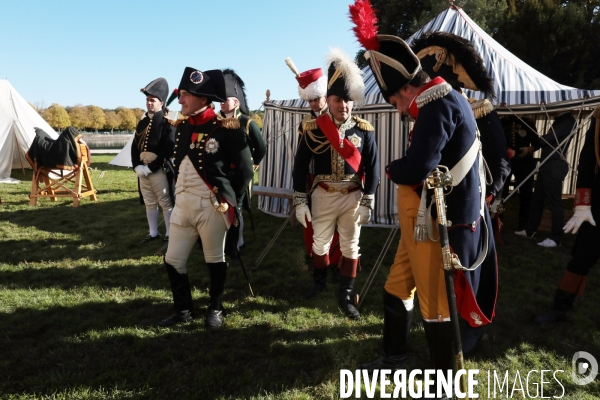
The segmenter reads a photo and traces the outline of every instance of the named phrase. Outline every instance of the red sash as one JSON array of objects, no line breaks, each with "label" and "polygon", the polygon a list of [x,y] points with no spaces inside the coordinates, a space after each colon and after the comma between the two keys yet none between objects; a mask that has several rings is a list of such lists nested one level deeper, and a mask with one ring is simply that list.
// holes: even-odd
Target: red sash
[{"label": "red sash", "polygon": [[316,119],[317,125],[327,138],[333,147],[356,172],[360,172],[361,160],[361,154],[355,146],[346,138],[343,139],[343,147],[340,146],[342,142],[340,138],[338,129],[328,114],[324,114]]}]

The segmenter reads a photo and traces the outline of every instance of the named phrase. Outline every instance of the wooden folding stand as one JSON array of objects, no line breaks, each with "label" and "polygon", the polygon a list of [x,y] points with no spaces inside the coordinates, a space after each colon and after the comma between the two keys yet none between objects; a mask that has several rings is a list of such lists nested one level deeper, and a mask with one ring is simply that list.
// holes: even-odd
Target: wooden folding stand
[{"label": "wooden folding stand", "polygon": [[77,143],[80,147],[81,159],[79,163],[75,165],[73,170],[64,170],[59,168],[41,167],[33,170],[32,187],[30,195],[30,206],[37,206],[37,198],[49,198],[53,201],[56,201],[58,197],[73,197],[73,207],[78,207],[80,199],[89,196],[93,202],[97,200],[96,191],[93,186],[88,167],[89,158],[87,146],[82,143]]}]

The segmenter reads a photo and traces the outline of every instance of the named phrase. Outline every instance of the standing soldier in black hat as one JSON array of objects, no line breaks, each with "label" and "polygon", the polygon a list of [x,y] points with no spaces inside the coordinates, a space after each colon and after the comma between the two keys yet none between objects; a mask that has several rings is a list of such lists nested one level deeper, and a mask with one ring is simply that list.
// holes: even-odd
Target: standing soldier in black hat
[{"label": "standing soldier in black hat", "polygon": [[[293,174],[294,198],[297,219],[305,227],[307,220],[312,222],[314,231],[313,242],[314,285],[310,292],[321,292],[325,286],[330,248],[336,225],[339,233],[342,258],[340,272],[339,303],[348,317],[356,319],[361,315],[353,303],[353,290],[359,259],[359,239],[361,225],[369,221],[373,210],[375,193],[379,183],[380,168],[377,147],[371,123],[351,115],[354,100],[360,105],[364,97],[364,84],[360,71],[354,62],[339,49],[333,49],[328,58],[328,68],[327,101],[330,110],[318,118],[307,122],[295,157]],[[306,182],[311,161],[313,161],[314,178],[311,195],[311,209],[309,209]]]},{"label": "standing soldier in black hat", "polygon": [[162,206],[166,230],[164,241],[167,242],[169,238],[170,218],[173,206],[173,193],[171,193],[171,185],[173,177],[170,168],[166,164],[171,162],[171,158],[173,154],[175,134],[175,128],[169,124],[164,114],[164,103],[169,93],[168,84],[164,78],[157,78],[140,91],[146,95],[146,106],[148,111],[140,121],[137,126],[131,149],[132,165],[139,178],[139,186],[142,204],[146,205],[146,213],[149,226],[149,233],[141,243],[146,243],[160,238],[158,231],[158,205]]},{"label": "standing soldier in black hat", "polygon": [[171,219],[171,239],[165,258],[165,264],[171,285],[176,314],[158,323],[157,326],[169,326],[177,323],[190,321],[195,317],[190,286],[187,271],[187,258],[200,237],[205,260],[210,274],[209,304],[206,324],[209,329],[220,327],[223,323],[223,307],[221,302],[227,270],[224,252],[226,236],[229,228],[238,224],[237,209],[238,200],[253,176],[252,159],[244,130],[224,127],[211,106],[213,101],[221,102],[226,100],[224,76],[221,70],[201,71],[188,67],[184,71],[178,88],[179,102],[182,106],[182,114],[189,118],[178,124],[174,156],[177,201]]},{"label": "standing soldier in black hat", "polygon": [[[497,290],[497,268],[494,242],[489,233],[491,222],[485,202],[485,181],[479,149],[480,143],[476,135],[477,125],[469,102],[441,77],[431,79],[423,70],[419,59],[402,39],[391,35],[378,35],[374,24],[377,20],[367,1],[357,0],[350,10],[359,42],[365,47],[365,56],[385,100],[397,109],[399,113],[415,120],[406,156],[387,164],[386,171],[388,178],[398,185],[398,212],[401,234],[399,246],[384,288],[383,356],[372,362],[359,366],[360,369],[404,369],[408,351],[409,332],[414,306],[414,293],[416,288],[423,317],[425,331],[434,369],[446,371],[457,368],[452,343],[453,330],[443,268],[441,248],[435,223],[428,207],[432,205],[432,191],[425,186],[425,181],[439,165],[447,167],[453,174],[452,191],[444,196],[447,207],[447,232],[454,269],[455,287],[447,289],[456,292],[456,306],[461,317],[473,328],[490,323],[494,315]],[[429,57],[442,59],[441,54],[436,52]]]},{"label": "standing soldier in black hat", "polygon": [[[259,165],[266,153],[266,145],[262,136],[261,130],[255,120],[249,116],[248,104],[245,91],[245,85],[241,78],[232,69],[224,69],[223,72],[225,80],[226,94],[226,100],[221,103],[220,117],[223,118],[222,123],[224,127],[232,127],[236,129],[242,129],[246,134],[248,145],[252,154],[254,166],[254,170],[257,170]],[[239,205],[250,212],[251,188],[250,184],[241,200],[244,203]],[[241,212],[240,217],[239,238],[237,244],[238,248],[243,245],[243,229],[244,223]]]}]

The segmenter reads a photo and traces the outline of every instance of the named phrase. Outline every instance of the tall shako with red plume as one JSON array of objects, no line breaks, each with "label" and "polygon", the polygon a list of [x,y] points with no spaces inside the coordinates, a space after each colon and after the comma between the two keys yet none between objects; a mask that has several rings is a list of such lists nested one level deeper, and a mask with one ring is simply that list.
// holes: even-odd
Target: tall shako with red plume
[{"label": "tall shako with red plume", "polygon": [[353,30],[359,42],[366,49],[364,56],[367,60],[385,100],[389,102],[389,97],[413,79],[421,69],[419,59],[402,39],[392,35],[381,35],[377,33],[377,19],[375,13],[368,0],[356,0],[354,4],[349,6],[350,18],[355,26]]}]

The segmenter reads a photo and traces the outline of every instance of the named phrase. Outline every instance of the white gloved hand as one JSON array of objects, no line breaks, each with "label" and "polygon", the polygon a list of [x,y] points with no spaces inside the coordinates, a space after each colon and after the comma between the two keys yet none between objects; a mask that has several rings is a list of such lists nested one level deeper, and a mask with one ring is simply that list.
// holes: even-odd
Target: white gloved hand
[{"label": "white gloved hand", "polygon": [[135,167],[134,170],[140,178],[141,177],[147,176],[147,174],[144,169],[145,166],[141,165],[139,165]]},{"label": "white gloved hand", "polygon": [[152,172],[147,165],[143,165],[144,172],[146,175],[147,176],[151,174],[152,174]]},{"label": "white gloved hand", "polygon": [[312,218],[308,205],[304,204],[297,206],[295,211],[297,220],[307,229],[307,225],[306,221],[311,222]]},{"label": "white gloved hand", "polygon": [[582,223],[588,221],[591,225],[596,226],[596,224],[593,218],[591,210],[591,206],[579,205],[575,206],[575,210],[573,215],[563,228],[565,233],[569,233],[572,231],[573,234],[577,233],[578,230]]},{"label": "white gloved hand", "polygon": [[371,211],[368,207],[361,205],[358,208],[357,212],[358,214],[358,218],[357,222],[359,226],[364,224],[368,222],[370,220],[371,216]]}]

